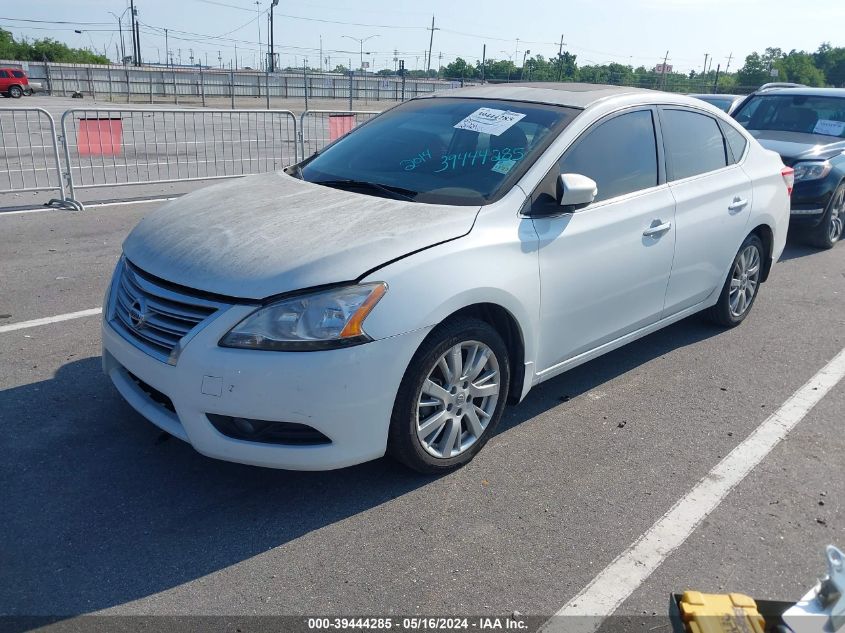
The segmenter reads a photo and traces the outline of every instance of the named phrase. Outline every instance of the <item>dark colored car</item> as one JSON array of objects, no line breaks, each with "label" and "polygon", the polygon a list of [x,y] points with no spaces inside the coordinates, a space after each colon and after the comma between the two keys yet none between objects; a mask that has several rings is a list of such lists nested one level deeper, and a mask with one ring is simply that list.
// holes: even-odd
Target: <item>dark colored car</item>
[{"label": "dark colored car", "polygon": [[687,95],[706,102],[722,110],[727,113],[731,113],[736,107],[745,97],[741,95],[725,94],[691,94]]},{"label": "dark colored car", "polygon": [[805,233],[813,244],[822,248],[831,248],[842,236],[845,219],[845,89],[803,88],[770,89],[751,95],[732,114],[763,146],[780,154],[785,164],[795,169],[795,182],[792,197],[790,226]]},{"label": "dark colored car", "polygon": [[7,97],[18,98],[29,92],[29,85],[27,76],[25,72],[18,68],[0,68],[0,93]]}]

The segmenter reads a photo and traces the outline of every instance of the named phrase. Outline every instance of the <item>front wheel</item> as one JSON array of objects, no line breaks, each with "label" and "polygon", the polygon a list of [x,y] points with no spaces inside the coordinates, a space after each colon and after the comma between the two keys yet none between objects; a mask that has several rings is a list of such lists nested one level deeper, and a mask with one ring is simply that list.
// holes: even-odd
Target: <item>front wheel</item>
[{"label": "front wheel", "polygon": [[499,422],[506,402],[510,380],[510,368],[508,350],[497,331],[486,322],[472,318],[460,318],[437,327],[422,344],[409,365],[399,389],[392,416],[387,450],[391,456],[413,469],[423,473],[434,474],[447,472],[468,463],[490,438]]},{"label": "front wheel", "polygon": [[727,327],[734,327],[740,324],[746,317],[751,309],[759,291],[764,253],[762,242],[757,235],[751,234],[744,241],[740,247],[723,287],[717,303],[709,309],[708,314],[709,318],[718,324]]},{"label": "front wheel", "polygon": [[843,232],[843,222],[845,222],[845,182],[842,182],[834,192],[825,214],[820,224],[810,236],[810,240],[813,245],[823,249],[830,249],[842,238]]},{"label": "front wheel", "polygon": [[23,89],[19,86],[12,86],[9,90],[9,96],[16,99],[21,97],[23,94]]}]

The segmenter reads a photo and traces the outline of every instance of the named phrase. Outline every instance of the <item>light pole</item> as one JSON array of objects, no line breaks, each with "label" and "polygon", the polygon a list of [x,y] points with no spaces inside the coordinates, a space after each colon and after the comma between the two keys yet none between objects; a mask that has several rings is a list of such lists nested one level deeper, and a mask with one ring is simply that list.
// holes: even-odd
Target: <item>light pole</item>
[{"label": "light pole", "polygon": [[360,48],[360,68],[363,74],[363,43],[369,40],[380,36],[378,35],[373,35],[363,38],[357,38],[347,35],[341,36],[349,39],[359,42]]},{"label": "light pole", "polygon": [[274,41],[273,14],[274,7],[278,5],[279,0],[272,0],[270,7],[269,18],[269,34],[270,56],[268,64],[270,73],[275,71]]},{"label": "light pole", "polygon": [[113,12],[109,11],[107,12],[116,18],[118,22],[120,36],[121,48],[121,63],[125,63],[124,61],[126,57],[125,50],[125,45],[123,32],[122,25],[122,19],[129,7],[127,7],[119,16]]},{"label": "light pole", "polygon": [[524,52],[522,66],[520,75],[520,79],[521,81],[524,77],[525,71],[525,66],[527,55],[530,54],[530,50],[526,49]]},{"label": "light pole", "polygon": [[77,34],[80,34],[85,33],[88,35],[90,44],[91,44],[91,49],[93,54],[97,54],[96,48],[94,44],[93,39],[91,36],[90,32],[86,30],[82,30],[76,29],[73,31]]}]

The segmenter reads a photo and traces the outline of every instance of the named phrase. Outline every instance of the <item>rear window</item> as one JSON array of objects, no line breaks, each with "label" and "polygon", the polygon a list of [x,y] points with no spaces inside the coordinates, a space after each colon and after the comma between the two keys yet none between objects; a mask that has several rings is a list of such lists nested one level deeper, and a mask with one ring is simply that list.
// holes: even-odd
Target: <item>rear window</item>
[{"label": "rear window", "polygon": [[13,76],[17,78],[21,78],[25,77],[25,74],[21,71],[12,71]]},{"label": "rear window", "polygon": [[709,116],[689,111],[666,109],[661,112],[662,130],[666,147],[670,180],[679,180],[716,170],[727,166],[725,141],[717,121]]},{"label": "rear window", "polygon": [[386,195],[393,189],[399,197],[419,202],[465,205],[486,204],[504,195],[558,134],[581,111],[570,108],[514,101],[456,98],[428,98],[410,101],[384,113],[359,127],[302,164],[299,174],[304,180],[373,195]]},{"label": "rear window", "polygon": [[0,70],[0,78],[7,78],[9,77],[9,73],[8,72],[4,70]]}]

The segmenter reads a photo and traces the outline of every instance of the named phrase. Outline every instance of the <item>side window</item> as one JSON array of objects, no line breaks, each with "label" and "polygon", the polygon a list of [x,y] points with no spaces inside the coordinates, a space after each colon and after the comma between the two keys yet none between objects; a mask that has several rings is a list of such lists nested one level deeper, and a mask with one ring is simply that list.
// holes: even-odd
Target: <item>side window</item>
[{"label": "side window", "polygon": [[655,130],[651,111],[646,110],[616,116],[589,131],[560,161],[558,173],[575,173],[587,176],[596,181],[598,192],[596,202],[656,186],[658,182],[658,169]]},{"label": "side window", "polygon": [[725,141],[717,121],[709,116],[689,111],[665,109],[661,112],[662,128],[666,149],[668,169],[670,180],[677,180],[713,171],[727,166],[727,162]]},{"label": "side window", "polygon": [[733,127],[729,124],[723,124],[723,130],[727,141],[733,156],[732,164],[737,163],[742,157],[745,151],[747,144],[747,140]]},{"label": "side window", "polygon": [[11,71],[13,72],[13,76],[17,78],[22,78],[24,77],[24,73],[21,71]]},{"label": "side window", "polygon": [[0,78],[7,78],[9,77],[8,72],[4,70],[0,70]]}]

